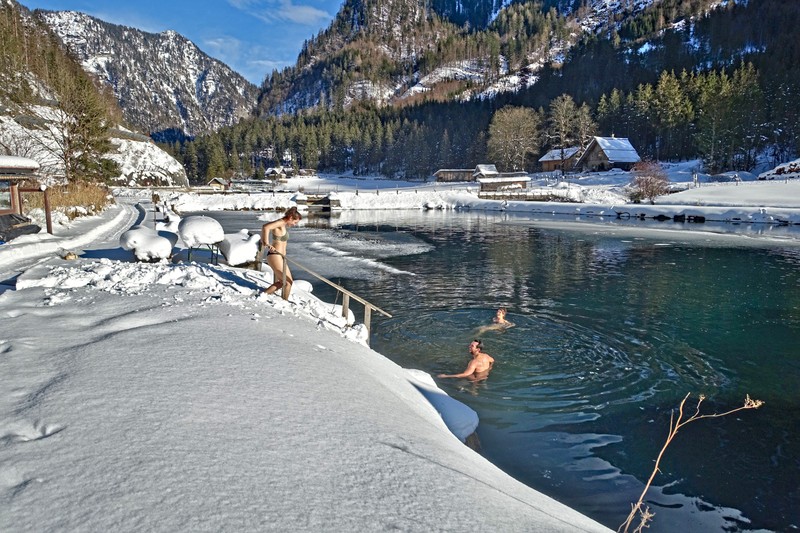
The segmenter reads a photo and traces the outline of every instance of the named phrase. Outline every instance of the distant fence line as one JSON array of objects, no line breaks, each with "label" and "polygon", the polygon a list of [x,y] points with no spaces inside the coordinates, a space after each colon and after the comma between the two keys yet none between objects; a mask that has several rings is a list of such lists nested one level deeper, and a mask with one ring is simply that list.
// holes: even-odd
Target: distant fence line
[{"label": "distant fence line", "polygon": [[285,190],[232,190],[222,191],[209,188],[194,188],[191,192],[198,194],[222,194],[231,195],[235,194],[262,195],[294,194],[299,193],[309,196],[322,196],[340,192],[358,195],[387,195],[405,193],[436,192],[461,192],[475,194],[482,199],[526,201],[544,201],[551,200],[562,201],[570,198],[570,191],[566,189],[558,189],[542,187],[531,189],[521,189],[494,191],[480,191],[477,186],[466,186],[462,183],[457,186],[428,186],[414,187],[341,190],[337,187],[317,187],[312,189],[306,188],[297,191]]},{"label": "distant fence line", "polygon": [[535,189],[525,189],[502,191],[480,191],[478,195],[482,199],[525,201],[544,201],[554,199],[562,200],[570,198],[570,192],[565,189],[537,188]]}]

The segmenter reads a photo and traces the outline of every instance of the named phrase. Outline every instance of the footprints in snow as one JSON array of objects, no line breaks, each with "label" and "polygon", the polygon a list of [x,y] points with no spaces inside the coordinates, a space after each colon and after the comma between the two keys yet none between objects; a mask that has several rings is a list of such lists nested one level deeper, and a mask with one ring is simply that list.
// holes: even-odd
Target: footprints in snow
[{"label": "footprints in snow", "polygon": [[16,443],[36,441],[52,436],[64,430],[66,426],[55,424],[47,424],[41,421],[37,421],[29,426],[16,428],[0,436],[0,442],[5,443]]}]

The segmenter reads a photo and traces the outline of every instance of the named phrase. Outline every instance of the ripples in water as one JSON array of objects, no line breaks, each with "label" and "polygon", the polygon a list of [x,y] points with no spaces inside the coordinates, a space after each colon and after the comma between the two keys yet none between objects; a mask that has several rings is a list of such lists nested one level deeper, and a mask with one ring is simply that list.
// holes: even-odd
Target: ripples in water
[{"label": "ripples in water", "polygon": [[[679,382],[693,390],[715,388],[727,381],[702,354],[687,346],[667,359],[645,340],[632,337],[629,330],[625,335],[606,332],[548,312],[540,312],[535,314],[511,317],[516,326],[507,330],[487,332],[481,335],[486,351],[497,360],[491,379],[491,386],[482,393],[512,397],[528,410],[541,411],[542,415],[555,421],[564,418],[558,415],[600,410],[612,405],[638,403],[653,397],[663,388],[672,388]],[[380,344],[405,345],[408,359],[406,363],[431,373],[461,371],[468,361],[466,346],[479,332],[479,324],[493,315],[490,309],[474,309],[458,311],[438,311],[406,315],[383,322],[374,344],[380,351]],[[454,351],[454,347],[463,347],[463,351]]]}]

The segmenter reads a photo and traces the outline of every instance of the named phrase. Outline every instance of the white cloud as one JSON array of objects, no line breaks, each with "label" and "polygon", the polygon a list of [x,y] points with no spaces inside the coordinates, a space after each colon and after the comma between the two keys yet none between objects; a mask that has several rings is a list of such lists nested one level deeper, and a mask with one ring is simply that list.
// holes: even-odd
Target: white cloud
[{"label": "white cloud", "polygon": [[332,15],[325,11],[312,6],[296,4],[289,0],[228,0],[229,4],[238,9],[269,24],[284,21],[306,26],[318,26],[332,19]]},{"label": "white cloud", "polygon": [[239,39],[227,36],[211,38],[203,40],[204,46],[210,55],[218,58],[227,64],[231,64],[237,62],[241,55],[242,43]]}]

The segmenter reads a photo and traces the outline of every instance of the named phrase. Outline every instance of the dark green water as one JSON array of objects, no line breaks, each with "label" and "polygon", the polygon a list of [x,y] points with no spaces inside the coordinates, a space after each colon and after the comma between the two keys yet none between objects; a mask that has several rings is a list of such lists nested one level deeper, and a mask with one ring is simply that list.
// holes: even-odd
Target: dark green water
[{"label": "dark green water", "polygon": [[[340,220],[317,221],[293,232],[289,254],[394,314],[392,319],[375,318],[371,347],[403,366],[435,373],[461,371],[467,363],[467,345],[480,325],[489,324],[497,306],[507,306],[514,329],[483,334],[485,350],[498,361],[487,382],[476,385],[466,380],[437,380],[444,390],[479,412],[482,454],[517,479],[616,529],[640,494],[667,435],[671,414],[687,393],[706,395],[702,413],[724,412],[742,405],[746,395],[766,401],[763,408],[695,422],[682,429],[668,449],[646,501],[656,515],[648,531],[792,531],[800,528],[800,248],[768,244],[741,246],[724,239],[686,238],[687,234],[656,235],[625,231],[596,231],[591,226],[567,230],[507,216],[434,213],[361,219],[356,214]],[[314,288],[325,301],[335,298],[325,287]]]}]

